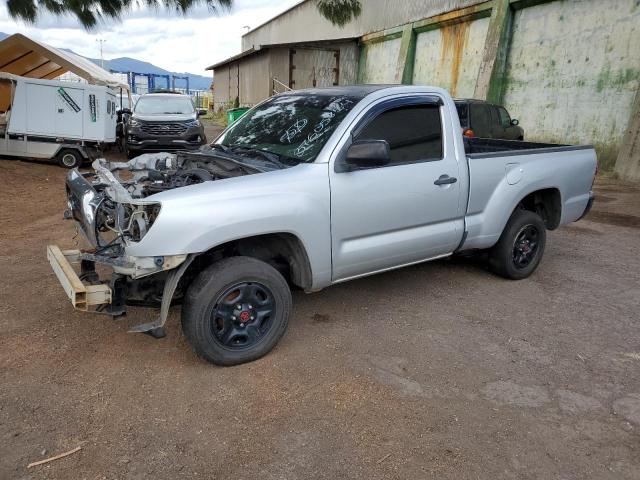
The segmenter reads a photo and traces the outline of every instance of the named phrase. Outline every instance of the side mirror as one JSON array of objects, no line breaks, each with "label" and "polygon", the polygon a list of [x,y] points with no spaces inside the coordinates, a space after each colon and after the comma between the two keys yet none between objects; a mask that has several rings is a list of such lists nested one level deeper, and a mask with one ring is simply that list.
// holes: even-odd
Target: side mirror
[{"label": "side mirror", "polygon": [[517,119],[512,119],[511,122],[510,122],[512,126],[518,126],[519,124],[519,120]]},{"label": "side mirror", "polygon": [[127,108],[124,108],[117,112],[118,113],[131,115],[131,109]]},{"label": "side mirror", "polygon": [[348,149],[344,161],[347,167],[346,171],[356,170],[362,168],[380,167],[390,163],[390,148],[387,140],[359,140],[352,143]]}]

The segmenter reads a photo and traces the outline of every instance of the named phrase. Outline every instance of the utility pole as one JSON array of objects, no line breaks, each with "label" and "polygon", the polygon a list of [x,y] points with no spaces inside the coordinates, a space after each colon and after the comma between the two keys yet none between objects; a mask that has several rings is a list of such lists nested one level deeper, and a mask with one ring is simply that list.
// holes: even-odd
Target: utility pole
[{"label": "utility pole", "polygon": [[101,66],[104,70],[104,64],[103,49],[103,45],[106,40],[104,39],[96,39],[96,40],[100,45],[100,54]]}]

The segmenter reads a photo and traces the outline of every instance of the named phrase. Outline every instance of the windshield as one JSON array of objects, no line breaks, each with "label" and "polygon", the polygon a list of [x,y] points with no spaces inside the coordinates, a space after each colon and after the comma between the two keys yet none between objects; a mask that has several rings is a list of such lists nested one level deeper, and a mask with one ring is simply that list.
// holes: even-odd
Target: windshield
[{"label": "windshield", "polygon": [[221,137],[219,144],[233,151],[246,149],[259,150],[275,154],[281,159],[294,163],[313,162],[332,133],[360,98],[342,95],[316,94],[288,94],[274,97],[245,114]]},{"label": "windshield", "polygon": [[135,105],[135,113],[146,115],[181,114],[190,114],[195,112],[193,104],[189,97],[177,95],[168,95],[148,96],[144,95],[140,97]]}]

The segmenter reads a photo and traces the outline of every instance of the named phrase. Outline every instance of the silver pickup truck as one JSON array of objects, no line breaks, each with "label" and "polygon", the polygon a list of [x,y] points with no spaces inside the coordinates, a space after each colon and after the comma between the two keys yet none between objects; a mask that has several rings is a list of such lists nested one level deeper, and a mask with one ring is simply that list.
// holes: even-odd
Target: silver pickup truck
[{"label": "silver pickup truck", "polygon": [[453,100],[443,89],[414,86],[357,86],[295,91],[277,95],[254,107],[214,142],[198,151],[143,155],[123,164],[96,160],[92,174],[70,171],[66,185],[68,200],[67,218],[73,218],[91,246],[84,250],[62,250],[55,245],[48,246],[48,260],[76,309],[124,315],[128,304],[160,307],[156,321],[135,326],[132,330],[162,337],[170,305],[181,301],[183,333],[199,355],[215,364],[232,365],[257,359],[271,350],[286,331],[292,308],[291,287],[313,293],[329,285],[462,252],[487,250],[491,269],[505,278],[525,279],[537,268],[544,251],[547,231],[582,218],[590,208],[597,163],[593,147],[565,146],[504,140],[464,139]]}]

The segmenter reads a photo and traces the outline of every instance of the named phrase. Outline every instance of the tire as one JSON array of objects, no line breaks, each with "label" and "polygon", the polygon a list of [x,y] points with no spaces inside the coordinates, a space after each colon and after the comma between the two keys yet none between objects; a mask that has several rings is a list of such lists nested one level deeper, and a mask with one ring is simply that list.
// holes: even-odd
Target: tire
[{"label": "tire", "polygon": [[503,277],[516,280],[527,278],[535,271],[542,258],[546,242],[546,227],[541,217],[535,213],[527,210],[517,209],[511,216],[498,242],[489,252],[489,259],[490,265],[494,272]]},{"label": "tire", "polygon": [[185,337],[199,356],[216,365],[227,366],[240,364],[258,359],[271,351],[286,331],[292,308],[291,292],[286,281],[275,268],[257,259],[239,256],[227,258],[213,264],[198,275],[187,290],[182,309],[182,327]]},{"label": "tire", "polygon": [[58,164],[63,167],[68,169],[79,168],[82,164],[84,160],[81,154],[77,150],[69,149],[62,149],[57,155],[56,159]]}]

